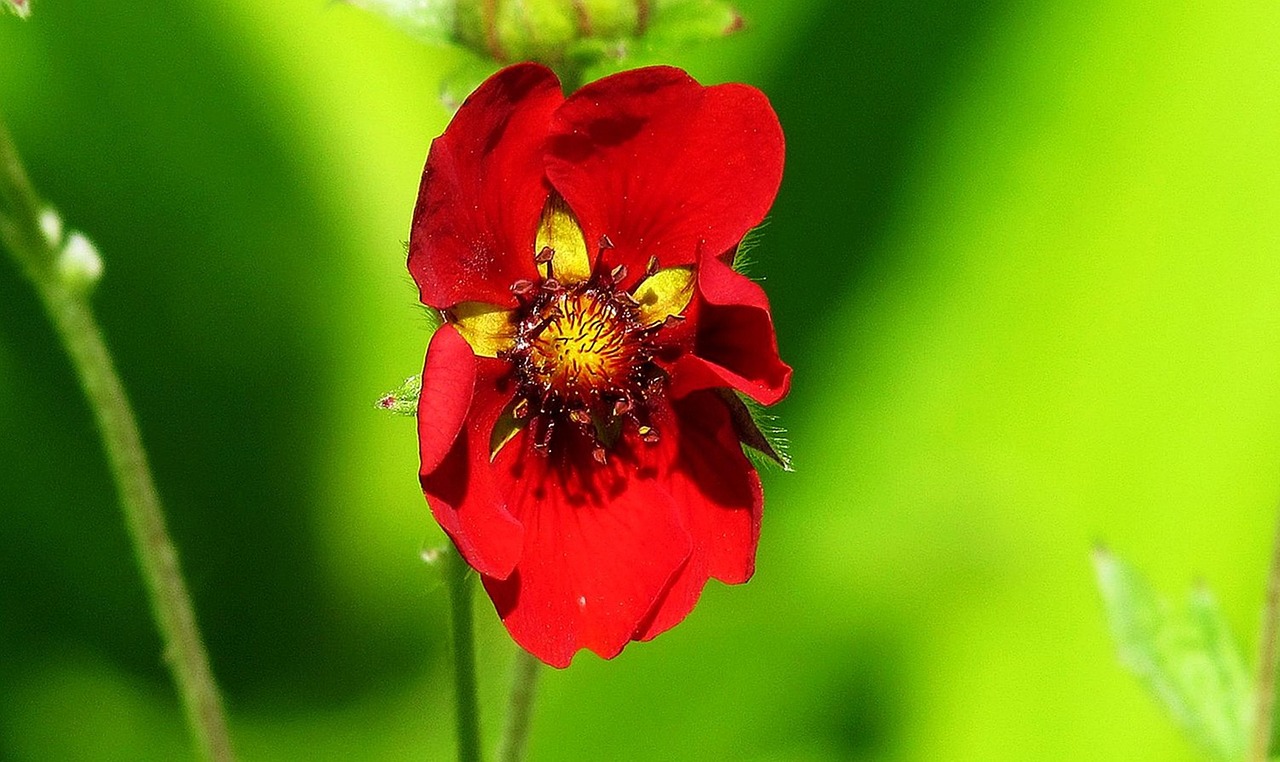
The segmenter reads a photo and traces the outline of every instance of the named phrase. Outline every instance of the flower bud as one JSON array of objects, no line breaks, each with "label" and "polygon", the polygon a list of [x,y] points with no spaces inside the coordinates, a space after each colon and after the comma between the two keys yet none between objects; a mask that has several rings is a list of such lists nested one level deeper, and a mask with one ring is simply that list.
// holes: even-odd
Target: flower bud
[{"label": "flower bud", "polygon": [[0,4],[5,5],[20,17],[25,18],[30,15],[30,4],[29,0],[3,0]]},{"label": "flower bud", "polygon": [[88,291],[100,280],[103,270],[103,262],[94,244],[83,234],[73,231],[67,238],[58,257],[56,265],[60,278],[68,285],[78,290]]},{"label": "flower bud", "polygon": [[63,227],[61,218],[57,211],[51,207],[47,207],[40,212],[38,223],[41,231],[49,248],[59,248],[63,242]]},{"label": "flower bud", "polygon": [[377,408],[397,415],[414,416],[417,412],[417,406],[421,390],[421,377],[416,375],[406,379],[400,387],[381,396],[376,403]]}]

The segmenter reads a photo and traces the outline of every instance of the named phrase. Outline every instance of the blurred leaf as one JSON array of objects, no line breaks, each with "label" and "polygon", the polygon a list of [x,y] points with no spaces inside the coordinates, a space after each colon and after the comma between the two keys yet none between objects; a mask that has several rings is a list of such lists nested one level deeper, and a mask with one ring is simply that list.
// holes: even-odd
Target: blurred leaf
[{"label": "blurred leaf", "polygon": [[[352,5],[382,16],[413,37],[428,43],[456,43],[501,64],[524,60],[538,61],[554,68],[571,87],[577,86],[580,74],[589,68],[596,75],[667,58],[672,50],[730,34],[742,27],[742,18],[733,7],[719,0],[661,0],[646,2],[631,0],[530,0],[486,3],[475,0],[343,0]],[[642,54],[635,61],[632,53]]]},{"label": "blurred leaf", "polygon": [[1137,571],[1101,548],[1094,555],[1096,573],[1122,663],[1142,680],[1149,690],[1196,742],[1219,759],[1234,760],[1243,758],[1249,731],[1250,680],[1240,653],[1210,592],[1202,586],[1193,591],[1185,607],[1176,611],[1156,595]]},{"label": "blurred leaf", "polygon": [[477,89],[482,82],[493,73],[493,64],[486,59],[468,55],[462,64],[445,76],[441,84],[441,102],[450,113],[456,112],[468,96]]},{"label": "blurred leaf", "polygon": [[343,0],[349,4],[384,17],[390,21],[398,28],[418,40],[430,43],[446,43],[456,40],[457,0]]},{"label": "blurred leaf", "polygon": [[732,5],[718,0],[660,0],[654,4],[651,18],[644,33],[646,47],[652,50],[680,47],[723,37],[740,30],[744,21]]}]

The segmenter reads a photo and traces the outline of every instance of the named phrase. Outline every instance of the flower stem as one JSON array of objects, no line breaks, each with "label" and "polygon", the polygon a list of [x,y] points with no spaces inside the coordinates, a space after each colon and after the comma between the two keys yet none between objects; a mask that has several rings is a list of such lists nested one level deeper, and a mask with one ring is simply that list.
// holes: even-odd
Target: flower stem
[{"label": "flower stem", "polygon": [[523,649],[517,648],[515,657],[505,725],[497,757],[500,762],[521,762],[524,758],[528,737],[537,681],[541,666],[537,659]]},{"label": "flower stem", "polygon": [[38,198],[27,179],[9,134],[0,120],[0,239],[31,279],[57,333],[71,359],[99,427],[125,515],[125,521],[149,595],[153,612],[165,646],[165,656],[183,703],[188,723],[204,758],[221,762],[234,759],[221,700],[213,677],[179,565],[176,549],[167,532],[163,513],[133,413],[83,289],[69,283],[57,274],[55,245],[40,228]]},{"label": "flower stem", "polygon": [[1276,652],[1277,638],[1280,634],[1280,523],[1278,521],[1268,581],[1262,630],[1259,646],[1254,717],[1254,730],[1249,758],[1250,762],[1263,762],[1267,760],[1271,741],[1276,683]]},{"label": "flower stem", "polygon": [[456,550],[450,548],[445,554],[445,574],[449,591],[452,614],[452,633],[454,662],[458,756],[459,762],[477,762],[481,759],[479,719],[476,678],[472,600],[469,567]]}]

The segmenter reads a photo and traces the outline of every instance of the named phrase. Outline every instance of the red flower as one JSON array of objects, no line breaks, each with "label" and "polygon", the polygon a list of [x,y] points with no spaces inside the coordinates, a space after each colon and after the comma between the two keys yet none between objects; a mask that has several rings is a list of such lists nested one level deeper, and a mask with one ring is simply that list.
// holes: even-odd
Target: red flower
[{"label": "red flower", "polygon": [[727,265],[743,235],[765,217],[780,184],[785,144],[776,116],[760,91],[737,83],[704,88],[678,68],[657,67],[629,71],[595,82],[565,98],[553,73],[539,65],[519,64],[495,73],[468,98],[428,155],[412,224],[408,263],[424,303],[442,311],[448,321],[429,342],[418,413],[422,486],[433,514],[481,579],[507,629],[519,644],[552,666],[565,667],[584,646],[609,659],[632,640],[649,640],[689,614],[709,577],[740,584],[752,575],[762,507],[761,483],[739,445],[731,388],[769,405],[787,394],[791,370],[779,358],[767,300],[762,289]]}]

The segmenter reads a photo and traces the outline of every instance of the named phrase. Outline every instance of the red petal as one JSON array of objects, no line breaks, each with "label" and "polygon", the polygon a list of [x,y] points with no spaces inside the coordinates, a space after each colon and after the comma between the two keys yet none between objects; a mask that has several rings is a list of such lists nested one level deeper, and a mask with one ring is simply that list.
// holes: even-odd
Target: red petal
[{"label": "red petal", "polygon": [[616,74],[586,86],[568,98],[553,117],[546,167],[548,178],[579,217],[590,248],[607,235],[614,247],[603,254],[609,267],[625,263],[633,281],[642,276],[651,255],[658,257],[661,268],[693,262],[701,252],[710,258],[731,248],[766,215],[779,187],[785,146],[778,119],[762,92],[736,83],[704,88],[684,72],[671,67],[650,67]]},{"label": "red petal", "polygon": [[422,376],[422,386],[419,398],[417,419],[422,473],[427,473],[435,469],[451,448],[463,424],[474,394],[476,372],[474,355],[469,345],[452,325],[444,325],[433,334],[429,345]]},{"label": "red petal", "polygon": [[669,423],[664,435],[668,437],[672,459],[663,484],[676,502],[693,542],[691,555],[651,613],[633,635],[637,640],[648,640],[681,622],[696,604],[709,576],[730,584],[745,583],[753,574],[764,497],[759,477],[742,452],[727,409],[713,392],[698,392],[674,403],[674,428]]},{"label": "red petal", "polygon": [[474,356],[468,344],[451,325],[444,325],[433,336],[427,356],[418,411],[418,424],[421,461],[420,482],[433,515],[471,566],[484,573],[500,577],[508,576],[520,556],[523,529],[507,510],[489,462],[489,442],[494,423],[513,394],[500,380],[507,372],[506,362]]},{"label": "red petal", "polygon": [[791,368],[780,359],[767,297],[758,285],[715,258],[708,257],[700,264],[698,282],[703,302],[697,316],[697,332],[693,353],[681,357],[672,368],[672,395],[680,398],[695,390],[718,387],[731,387],[766,405],[775,403],[787,395],[790,386]]},{"label": "red petal", "polygon": [[655,467],[637,467],[634,455],[623,446],[611,450],[609,466],[596,465],[583,447],[568,446],[546,458],[531,451],[521,435],[499,454],[498,467],[512,476],[511,508],[525,528],[524,550],[516,569],[505,581],[485,575],[483,582],[510,634],[521,646],[554,667],[566,667],[580,648],[588,648],[604,658],[612,658],[625,646],[690,552],[690,540],[667,493],[654,481]]},{"label": "red petal", "polygon": [[424,303],[442,308],[468,300],[510,306],[516,303],[508,287],[517,280],[539,278],[532,258],[536,225],[549,192],[544,176],[543,151],[551,114],[564,100],[559,83],[552,71],[535,64],[520,64],[503,69],[488,79],[464,102],[442,136],[433,141],[422,178],[411,229],[408,265]]}]

